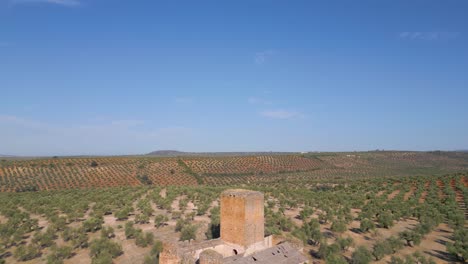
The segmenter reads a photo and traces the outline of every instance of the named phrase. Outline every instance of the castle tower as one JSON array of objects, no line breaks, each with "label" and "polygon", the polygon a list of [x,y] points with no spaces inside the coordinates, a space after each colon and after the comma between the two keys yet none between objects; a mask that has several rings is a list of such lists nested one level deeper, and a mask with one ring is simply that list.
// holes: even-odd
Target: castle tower
[{"label": "castle tower", "polygon": [[238,189],[225,190],[221,195],[221,203],[220,207],[221,213],[220,225],[221,239],[226,242],[242,246],[246,248],[257,243],[263,243],[264,239],[264,196],[262,192]]}]

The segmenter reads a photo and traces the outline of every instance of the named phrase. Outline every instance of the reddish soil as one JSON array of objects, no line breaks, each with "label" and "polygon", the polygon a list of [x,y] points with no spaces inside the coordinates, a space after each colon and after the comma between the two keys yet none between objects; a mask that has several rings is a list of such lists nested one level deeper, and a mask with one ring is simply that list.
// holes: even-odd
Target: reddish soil
[{"label": "reddish soil", "polygon": [[[427,191],[424,191],[421,195],[420,200],[419,198],[419,203],[424,203],[425,199],[425,198],[427,195]],[[427,190],[430,185],[430,183],[431,182],[427,181],[424,186],[424,189]]]},{"label": "reddish soil", "polygon": [[388,199],[391,200],[397,196],[400,192],[400,190],[396,190],[394,191],[390,194],[388,195]]},{"label": "reddish soil", "polygon": [[440,199],[444,198],[445,197],[444,190],[445,185],[444,184],[441,180],[437,180],[436,183],[436,184],[438,188],[438,195]]},{"label": "reddish soil", "polygon": [[376,195],[376,197],[379,197],[385,193],[385,190],[383,190],[379,191]]},{"label": "reddish soil", "polygon": [[405,201],[409,199],[409,197],[411,197],[414,193],[416,189],[417,188],[413,185],[415,184],[413,184],[410,189],[410,192],[409,190],[406,194],[405,192],[404,199]]}]

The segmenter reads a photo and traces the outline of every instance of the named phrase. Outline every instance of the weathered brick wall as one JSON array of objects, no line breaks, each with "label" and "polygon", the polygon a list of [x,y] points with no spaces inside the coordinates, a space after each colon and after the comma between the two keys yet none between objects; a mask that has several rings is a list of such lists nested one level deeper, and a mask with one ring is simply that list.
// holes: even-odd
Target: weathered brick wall
[{"label": "weathered brick wall", "polygon": [[262,193],[254,191],[244,190],[226,190],[221,195],[221,203],[220,207],[221,211],[221,239],[226,242],[240,245],[246,247],[258,242],[262,242],[264,238],[264,197]]},{"label": "weathered brick wall", "polygon": [[255,196],[248,196],[246,201],[245,226],[245,246],[249,246],[256,243],[261,242],[263,243],[264,239],[264,197],[262,193],[258,192]]}]

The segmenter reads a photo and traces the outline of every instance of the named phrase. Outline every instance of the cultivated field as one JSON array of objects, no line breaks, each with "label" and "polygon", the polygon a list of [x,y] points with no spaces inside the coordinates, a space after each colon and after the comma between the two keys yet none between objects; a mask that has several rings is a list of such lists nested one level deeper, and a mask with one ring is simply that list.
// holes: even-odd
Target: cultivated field
[{"label": "cultivated field", "polygon": [[225,189],[234,187],[258,190],[265,193],[265,220],[266,234],[275,234],[275,241],[287,240],[297,244],[304,244],[304,252],[313,263],[450,263],[467,261],[468,247],[467,203],[468,195],[468,159],[465,153],[377,152],[360,153],[319,153],[300,155],[272,156],[151,158],[145,157],[14,159],[1,161],[0,173],[0,263],[155,263],[162,246],[160,241],[204,240],[219,236],[219,194]]},{"label": "cultivated field", "polygon": [[6,159],[0,160],[0,192],[15,192],[41,190],[56,190],[82,188],[137,186],[149,184],[161,186],[176,185],[180,186],[201,184],[208,185],[219,185],[303,180],[307,182],[314,181],[344,181],[364,178],[427,175],[439,175],[464,171],[468,171],[468,153],[442,152],[355,152],[351,153],[315,153],[299,155],[241,156],[227,157],[182,157],[158,158],[141,156],[135,157],[58,158],[40,159]]}]

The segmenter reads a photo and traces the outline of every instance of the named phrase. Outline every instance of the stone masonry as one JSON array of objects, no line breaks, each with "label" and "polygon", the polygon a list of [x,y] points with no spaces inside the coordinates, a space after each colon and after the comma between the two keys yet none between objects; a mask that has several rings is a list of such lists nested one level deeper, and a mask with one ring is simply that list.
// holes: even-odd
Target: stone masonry
[{"label": "stone masonry", "polygon": [[294,264],[307,263],[306,259],[300,252],[300,250],[295,249],[287,242],[273,246],[272,241],[272,236],[264,237],[264,196],[261,192],[239,189],[232,189],[222,192],[220,199],[220,228],[221,238],[198,242],[192,242],[164,243],[164,249],[160,256],[159,263],[164,264],[193,264],[197,263],[202,264],[218,264],[222,263],[237,264],[251,263],[266,264],[274,263],[289,264]]},{"label": "stone masonry", "polygon": [[262,243],[264,239],[264,195],[260,192],[238,189],[226,190],[221,195],[221,203],[220,207],[221,211],[221,220],[220,224],[221,228],[221,239],[225,242],[240,245],[246,248],[257,243]]}]

